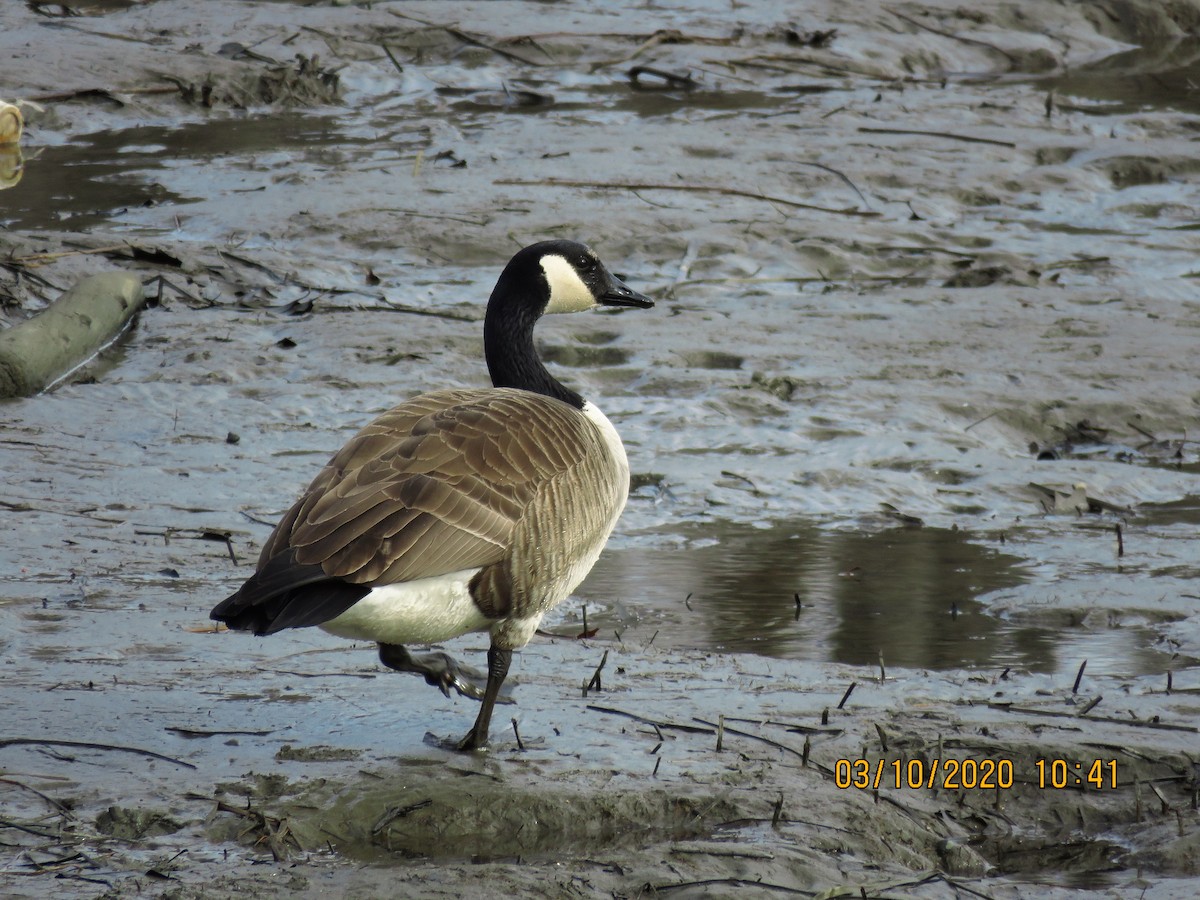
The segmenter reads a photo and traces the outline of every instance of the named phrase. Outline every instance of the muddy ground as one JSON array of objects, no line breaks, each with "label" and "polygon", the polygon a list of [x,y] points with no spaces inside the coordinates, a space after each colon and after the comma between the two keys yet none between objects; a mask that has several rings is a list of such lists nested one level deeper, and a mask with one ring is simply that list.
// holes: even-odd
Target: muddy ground
[{"label": "muddy ground", "polygon": [[[139,273],[157,303],[117,345],[55,391],[0,406],[0,567],[0,892],[16,897],[427,896],[1196,896],[1200,891],[1200,542],[1197,210],[1200,2],[1187,1],[840,4],[405,2],[365,4],[82,2],[5,4],[0,11],[0,99],[30,101],[21,153],[0,160],[0,321],[20,322],[85,274],[118,268]],[[623,432],[636,477],[629,508],[596,571],[514,663],[517,705],[499,710],[493,750],[464,757],[437,742],[466,730],[475,709],[379,667],[371,648],[304,631],[263,639],[212,632],[206,611],[240,583],[274,520],[330,453],[375,412],[426,388],[482,384],[481,307],[502,264],[521,244],[557,236],[582,238],[659,305],[652,311],[546,321],[538,335],[559,376],[599,403]],[[479,665],[486,642],[475,636],[446,648]]]}]

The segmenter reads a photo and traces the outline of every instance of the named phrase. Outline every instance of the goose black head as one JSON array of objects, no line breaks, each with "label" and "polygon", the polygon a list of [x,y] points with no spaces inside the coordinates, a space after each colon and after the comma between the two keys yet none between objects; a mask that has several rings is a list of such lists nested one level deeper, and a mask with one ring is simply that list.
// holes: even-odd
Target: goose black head
[{"label": "goose black head", "polygon": [[538,313],[558,313],[582,311],[602,306],[648,308],[654,305],[651,299],[630,288],[610,272],[590,248],[581,243],[564,240],[538,242],[521,250],[508,263],[497,285],[497,291],[515,292],[522,283],[528,291],[534,283],[542,287],[544,305]]}]

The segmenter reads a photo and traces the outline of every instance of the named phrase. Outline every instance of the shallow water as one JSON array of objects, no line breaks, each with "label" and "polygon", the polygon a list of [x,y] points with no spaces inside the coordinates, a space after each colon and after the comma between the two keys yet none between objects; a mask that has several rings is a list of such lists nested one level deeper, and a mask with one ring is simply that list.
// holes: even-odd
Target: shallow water
[{"label": "shallow water", "polygon": [[[660,642],[669,646],[751,653],[780,658],[856,665],[934,669],[975,668],[998,671],[1010,668],[1072,676],[1085,658],[1094,672],[1127,676],[1159,674],[1180,665],[1167,648],[1155,647],[1155,633],[1148,626],[1063,628],[1059,623],[1010,622],[988,613],[990,596],[1037,579],[1018,556],[1004,551],[997,538],[973,539],[959,531],[934,528],[896,528],[866,533],[808,523],[776,524],[764,528],[718,522],[685,528],[669,545],[631,546],[605,553],[580,591],[579,600],[588,605],[588,629],[600,629],[597,637],[637,646]],[[577,633],[582,627],[582,609],[578,603],[556,616],[555,633]]]}]

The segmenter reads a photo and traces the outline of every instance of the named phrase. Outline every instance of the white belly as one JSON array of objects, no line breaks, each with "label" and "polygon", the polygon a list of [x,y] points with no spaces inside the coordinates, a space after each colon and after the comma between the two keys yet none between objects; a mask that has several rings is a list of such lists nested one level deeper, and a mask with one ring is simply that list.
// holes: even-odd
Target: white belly
[{"label": "white belly", "polygon": [[435,577],[377,587],[343,613],[319,626],[325,631],[346,638],[396,644],[441,642],[471,631],[487,630],[493,622],[482,614],[469,595],[468,584],[479,569],[470,569]]}]

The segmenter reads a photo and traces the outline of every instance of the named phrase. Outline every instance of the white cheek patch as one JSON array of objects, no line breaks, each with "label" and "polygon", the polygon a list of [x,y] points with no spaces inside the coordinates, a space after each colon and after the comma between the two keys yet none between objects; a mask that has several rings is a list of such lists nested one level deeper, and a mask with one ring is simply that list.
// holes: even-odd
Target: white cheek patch
[{"label": "white cheek patch", "polygon": [[598,305],[592,292],[583,281],[574,266],[563,256],[556,254],[543,256],[540,262],[549,286],[549,299],[545,313],[562,313],[588,310]]}]

